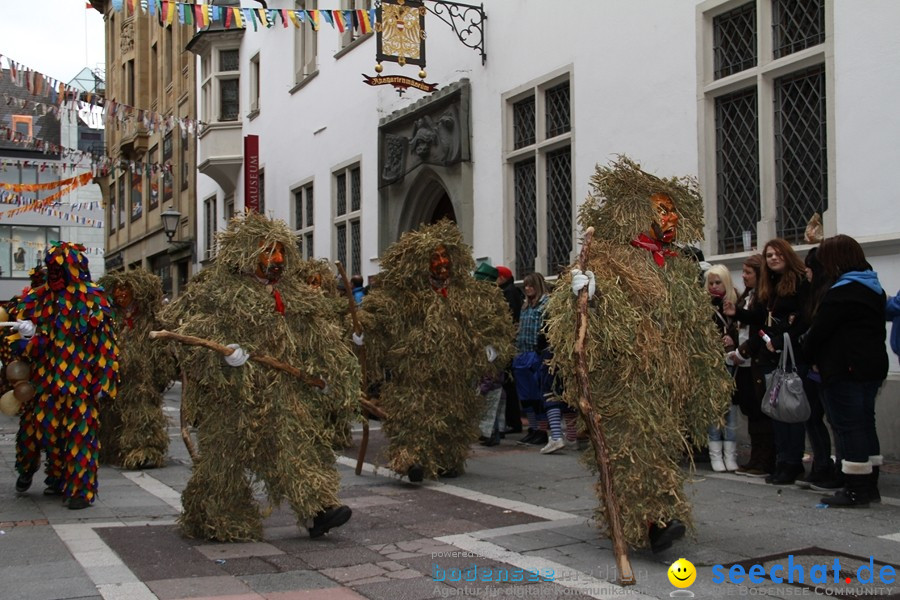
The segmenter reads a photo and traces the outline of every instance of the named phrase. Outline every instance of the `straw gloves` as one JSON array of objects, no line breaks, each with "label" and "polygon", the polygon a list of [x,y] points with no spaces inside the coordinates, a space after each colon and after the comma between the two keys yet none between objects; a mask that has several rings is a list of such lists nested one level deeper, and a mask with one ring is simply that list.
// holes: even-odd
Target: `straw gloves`
[{"label": "straw gloves", "polygon": [[34,323],[29,320],[17,320],[15,325],[12,328],[13,330],[18,332],[23,338],[28,339],[32,338],[36,332],[36,328]]},{"label": "straw gloves", "polygon": [[233,353],[229,355],[224,356],[224,359],[227,364],[232,367],[239,367],[245,364],[249,358],[251,356],[243,350],[238,344],[228,344],[227,347],[233,349]]},{"label": "straw gloves", "polygon": [[498,353],[492,345],[487,345],[485,349],[488,361],[492,363],[499,357]]},{"label": "straw gloves", "polygon": [[577,296],[586,285],[588,289],[588,299],[592,298],[595,294],[596,288],[595,277],[592,271],[587,271],[583,272],[579,269],[571,269],[572,281],[572,288],[573,294]]}]

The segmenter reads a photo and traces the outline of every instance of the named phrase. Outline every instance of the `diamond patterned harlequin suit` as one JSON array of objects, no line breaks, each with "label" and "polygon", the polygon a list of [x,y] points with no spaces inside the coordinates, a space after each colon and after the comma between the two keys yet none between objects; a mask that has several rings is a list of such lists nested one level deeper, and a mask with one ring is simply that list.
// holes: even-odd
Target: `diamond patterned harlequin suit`
[{"label": "diamond patterned harlequin suit", "polygon": [[41,445],[47,450],[47,484],[61,492],[65,499],[81,497],[90,503],[95,499],[97,491],[98,441],[98,403],[116,396],[118,376],[118,351],[112,326],[111,308],[103,289],[91,281],[83,246],[63,242],[52,242],[44,263],[62,267],[62,289],[53,289],[50,283],[34,288],[22,298],[17,308],[17,318],[34,322],[37,330],[33,338],[17,342],[16,351],[32,363],[31,381],[35,388],[35,420]]}]

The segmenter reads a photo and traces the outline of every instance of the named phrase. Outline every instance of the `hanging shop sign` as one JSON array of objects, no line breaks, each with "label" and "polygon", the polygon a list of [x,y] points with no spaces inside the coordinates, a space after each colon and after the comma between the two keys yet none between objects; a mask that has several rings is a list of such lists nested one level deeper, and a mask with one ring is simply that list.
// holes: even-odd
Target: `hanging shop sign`
[{"label": "hanging shop sign", "polygon": [[399,75],[377,76],[371,76],[363,74],[364,82],[370,86],[387,85],[391,85],[401,93],[405,92],[410,87],[429,93],[434,92],[437,88],[437,84],[417,80],[410,77]]}]

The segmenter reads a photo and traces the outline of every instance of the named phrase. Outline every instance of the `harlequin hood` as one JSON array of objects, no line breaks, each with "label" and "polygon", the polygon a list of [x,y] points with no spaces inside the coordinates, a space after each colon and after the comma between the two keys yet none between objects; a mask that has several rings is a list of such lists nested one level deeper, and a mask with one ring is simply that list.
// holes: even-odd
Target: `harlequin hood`
[{"label": "harlequin hood", "polygon": [[424,226],[417,230],[404,233],[401,238],[387,249],[381,261],[383,271],[379,276],[379,285],[383,284],[408,289],[419,289],[426,286],[430,276],[430,259],[436,248],[441,245],[445,247],[450,263],[450,285],[453,286],[471,278],[471,273],[475,268],[471,247],[464,243],[461,233],[456,224],[444,218],[436,224]]},{"label": "harlequin hood", "polygon": [[284,277],[294,276],[299,267],[301,259],[296,243],[297,237],[284,221],[271,219],[256,213],[237,214],[231,219],[226,230],[217,235],[216,269],[225,269],[251,275],[256,269],[259,256],[264,252],[266,247],[279,241],[284,246]]},{"label": "harlequin hood", "polygon": [[50,246],[45,257],[44,262],[48,267],[53,264],[57,264],[63,266],[64,277],[67,283],[78,281],[89,282],[91,278],[88,264],[88,260],[84,253],[85,249],[84,245],[67,242],[50,241]]},{"label": "harlequin hood", "polygon": [[590,182],[591,190],[587,200],[580,206],[578,220],[582,228],[595,227],[595,239],[603,239],[618,243],[627,244],[639,234],[647,231],[656,216],[649,198],[655,193],[667,194],[674,203],[678,217],[678,240],[687,243],[703,240],[703,205],[696,180],[691,177],[660,178],[643,171],[638,164],[622,154],[607,166],[597,165]]}]

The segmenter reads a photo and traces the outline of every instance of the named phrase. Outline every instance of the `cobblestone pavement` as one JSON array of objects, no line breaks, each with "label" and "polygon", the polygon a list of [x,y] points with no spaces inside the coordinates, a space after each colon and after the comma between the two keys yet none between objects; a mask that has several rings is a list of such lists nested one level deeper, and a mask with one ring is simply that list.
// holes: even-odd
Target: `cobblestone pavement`
[{"label": "cobblestone pavement", "polygon": [[[384,441],[375,421],[363,473],[355,476],[356,448],[350,448],[338,459],[342,477],[342,500],[355,511],[350,522],[321,539],[311,541],[287,509],[271,506],[262,542],[222,544],[183,538],[174,524],[180,510],[180,493],[190,476],[190,461],[177,429],[180,388],[176,385],[167,395],[166,409],[172,418],[170,461],[164,468],[137,472],[102,467],[98,502],[90,509],[69,512],[56,498],[43,497],[37,477],[31,491],[20,496],[13,491],[15,420],[0,416],[0,459],[4,484],[0,489],[0,598],[22,600],[166,600],[223,598],[228,600],[417,599],[460,597],[664,598],[673,597],[718,598],[749,595],[900,598],[900,585],[894,579],[900,556],[900,468],[887,464],[881,479],[883,502],[867,510],[825,509],[818,505],[818,495],[792,487],[777,488],[749,478],[709,472],[708,465],[698,464],[687,490],[694,504],[694,534],[658,556],[644,550],[629,553],[637,584],[620,588],[612,547],[591,519],[597,504],[593,478],[572,450],[541,456],[537,448],[516,446],[517,434],[490,449],[474,444],[465,476],[415,486],[382,469]],[[682,556],[696,566],[696,581],[687,589],[674,588],[668,577],[669,565]]]}]

